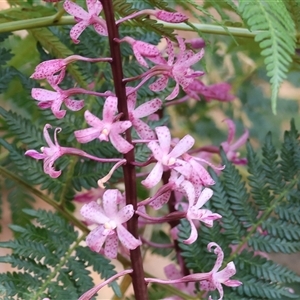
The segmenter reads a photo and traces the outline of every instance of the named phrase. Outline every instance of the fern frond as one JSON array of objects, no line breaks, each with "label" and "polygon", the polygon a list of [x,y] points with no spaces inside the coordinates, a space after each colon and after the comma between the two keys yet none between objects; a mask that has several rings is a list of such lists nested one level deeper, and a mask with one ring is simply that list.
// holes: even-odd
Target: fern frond
[{"label": "fern frond", "polygon": [[273,112],[276,113],[276,106],[278,91],[281,83],[286,77],[288,70],[288,68],[292,60],[292,56],[295,51],[296,42],[295,33],[295,25],[282,0],[274,1],[263,1],[257,0],[251,1],[243,0],[239,2],[239,11],[251,31],[261,31],[256,34],[255,39],[259,44],[262,50],[261,54],[266,57],[265,62],[272,87],[272,95],[271,99]]},{"label": "fern frond", "polygon": [[[79,245],[83,237],[78,238],[78,234],[71,225],[59,216],[55,214],[41,210],[37,211],[27,209],[25,212],[31,216],[36,218],[37,225],[29,224],[25,227],[13,225],[11,228],[20,234],[14,241],[0,242],[0,247],[13,249],[13,254],[10,256],[4,256],[0,257],[0,262],[8,263],[20,270],[20,272],[0,274],[0,280],[6,292],[6,299],[13,299],[9,297],[17,297],[18,299],[35,300],[45,297],[49,297],[53,299],[76,299],[82,294],[93,286],[93,281],[89,270],[85,269],[87,265],[94,266],[94,271],[98,273],[101,277],[106,279],[116,274],[114,267],[110,262],[99,254],[92,252],[87,248]],[[116,282],[111,284],[120,296],[120,291]]]},{"label": "fern frond", "polygon": [[8,131],[18,138],[18,140],[23,142],[31,148],[40,148],[45,142],[42,136],[42,131],[37,129],[32,123],[32,121],[24,118],[17,114],[11,111],[7,111],[0,106],[0,114],[4,119],[8,127]]}]

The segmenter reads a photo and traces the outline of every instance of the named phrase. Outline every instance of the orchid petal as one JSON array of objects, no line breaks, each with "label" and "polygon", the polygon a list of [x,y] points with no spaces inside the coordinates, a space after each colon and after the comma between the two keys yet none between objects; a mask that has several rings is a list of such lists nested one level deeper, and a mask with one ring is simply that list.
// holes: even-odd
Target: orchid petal
[{"label": "orchid petal", "polygon": [[101,2],[97,0],[86,0],[87,8],[90,14],[94,14],[98,16],[100,12],[101,12],[103,8]]},{"label": "orchid petal", "polygon": [[44,79],[62,70],[66,65],[64,59],[53,59],[51,60],[45,61],[36,66],[35,71],[30,77],[30,78],[37,79]]},{"label": "orchid petal", "polygon": [[109,96],[106,100],[104,104],[103,111],[103,120],[104,122],[108,122],[112,123],[114,119],[114,117],[117,112],[117,101],[118,103],[117,97],[111,96]]},{"label": "orchid petal", "polygon": [[45,157],[45,154],[37,152],[36,150],[27,150],[24,155],[29,156],[33,158],[38,160],[45,159],[46,155]]},{"label": "orchid petal", "polygon": [[140,138],[143,139],[148,140],[152,140],[156,139],[156,136],[154,132],[150,127],[150,126],[141,120],[139,119],[134,119],[130,121],[132,121],[132,124]]},{"label": "orchid petal", "polygon": [[86,242],[88,247],[93,251],[98,252],[100,251],[107,237],[107,234],[104,233],[104,227],[101,225],[91,231],[86,238]]},{"label": "orchid petal", "polygon": [[61,171],[56,171],[53,166],[55,161],[59,156],[53,156],[51,157],[46,157],[44,160],[43,168],[44,172],[50,176],[50,177],[55,178],[59,177],[61,175]]},{"label": "orchid petal", "polygon": [[63,5],[64,8],[66,12],[67,12],[71,15],[77,18],[82,19],[87,19],[89,16],[89,14],[81,7],[75,3],[69,0],[66,0]]},{"label": "orchid petal", "polygon": [[163,172],[163,166],[162,164],[158,162],[147,177],[146,179],[141,182],[145,187],[150,188],[154,187],[161,179]]},{"label": "orchid petal", "polygon": [[157,110],[161,108],[162,104],[162,101],[158,98],[154,98],[156,99],[153,99],[144,103],[135,109],[133,114],[135,118],[142,118],[150,115],[157,111]]},{"label": "orchid petal", "polygon": [[249,130],[246,129],[243,134],[235,143],[231,144],[230,148],[232,152],[233,151],[236,150],[242,146],[245,145],[249,137]]},{"label": "orchid petal", "polygon": [[227,119],[223,120],[227,123],[228,129],[228,134],[227,141],[229,145],[232,141],[233,142],[234,137],[236,132],[236,127],[234,123],[231,119]]},{"label": "orchid petal", "polygon": [[66,112],[66,110],[62,110],[60,109],[63,101],[61,98],[58,98],[56,99],[52,102],[51,109],[56,118],[61,119],[65,116]]},{"label": "orchid petal", "polygon": [[170,149],[171,141],[171,135],[169,129],[165,126],[158,126],[160,127],[156,127],[155,129],[159,142],[159,143],[161,149],[164,154],[168,154]]},{"label": "orchid petal", "polygon": [[116,258],[117,257],[118,249],[118,237],[116,233],[112,233],[114,234],[108,235],[106,240],[104,250],[104,255],[109,258],[112,259]]},{"label": "orchid petal", "polygon": [[148,148],[152,151],[154,158],[158,161],[162,160],[163,152],[161,148],[158,144],[158,143],[154,141],[150,141],[152,142],[149,142],[147,146],[148,146]]},{"label": "orchid petal", "polygon": [[93,26],[95,30],[99,35],[106,36],[108,35],[107,28],[104,20],[103,22],[102,19],[99,18],[98,23],[93,24]]},{"label": "orchid petal", "polygon": [[194,243],[197,239],[198,237],[198,233],[194,223],[193,222],[193,221],[188,218],[187,218],[189,222],[191,227],[191,231],[190,235],[188,239],[182,241],[186,244],[190,244]]},{"label": "orchid petal", "polygon": [[119,134],[111,132],[110,135],[110,140],[113,145],[119,152],[124,154],[127,153],[135,147],[127,141],[122,137]]},{"label": "orchid petal", "polygon": [[52,141],[49,134],[48,129],[53,127],[49,124],[46,124],[43,129],[43,135],[46,142],[50,148],[54,148],[56,146]]},{"label": "orchid petal", "polygon": [[159,78],[153,83],[149,85],[150,90],[155,91],[157,92],[162,90],[166,88],[168,83],[168,76],[163,75],[163,76]]},{"label": "orchid petal", "polygon": [[72,40],[75,44],[78,44],[80,41],[78,38],[84,30],[88,27],[89,23],[88,21],[84,20],[81,21],[74,25],[70,31],[70,36]]},{"label": "orchid petal", "polygon": [[92,127],[90,128],[89,128],[78,130],[74,132],[75,137],[79,143],[87,143],[99,137],[100,134],[100,130]]},{"label": "orchid petal", "polygon": [[169,201],[171,195],[171,191],[168,191],[166,192],[152,201],[149,205],[154,209],[157,210],[159,209],[165,204]]},{"label": "orchid petal", "polygon": [[132,123],[129,121],[119,121],[114,123],[113,123],[111,127],[111,131],[113,131],[113,132],[118,134],[123,133],[132,126]]},{"label": "orchid petal", "polygon": [[147,68],[149,67],[146,61],[138,50],[134,47],[133,48],[133,52],[135,56],[136,59],[140,65],[145,67]]},{"label": "orchid petal", "polygon": [[178,96],[180,88],[179,85],[179,83],[176,83],[176,85],[170,95],[165,98],[167,100],[172,100]]},{"label": "orchid petal", "polygon": [[178,157],[185,153],[192,148],[195,142],[194,138],[192,136],[188,135],[186,135],[178,142],[169,154],[169,156],[174,157]]},{"label": "orchid petal", "polygon": [[126,222],[131,219],[134,214],[134,210],[133,205],[129,204],[131,205],[127,205],[120,209],[118,213],[117,214],[116,218],[116,222],[118,222],[118,224],[121,224]]},{"label": "orchid petal", "polygon": [[74,100],[67,98],[67,100],[66,98],[64,102],[66,106],[66,107],[72,111],[77,111],[81,110],[84,106],[84,100]]},{"label": "orchid petal", "polygon": [[176,279],[178,279],[182,277],[182,274],[179,272],[174,264],[170,264],[164,267],[164,272],[167,278],[171,280]]},{"label": "orchid petal", "polygon": [[111,219],[112,217],[116,215],[118,211],[117,208],[117,202],[118,190],[114,189],[112,189],[105,191],[105,193],[103,195],[103,209],[105,213],[106,216]]},{"label": "orchid petal", "polygon": [[137,92],[133,92],[131,93],[131,92],[133,89],[133,87],[127,87],[126,90],[126,94],[130,94],[131,95],[127,96],[127,102],[128,110],[129,112],[133,112],[134,109],[136,104]]},{"label": "orchid petal", "polygon": [[105,215],[103,210],[99,205],[97,202],[93,201],[83,205],[80,211],[80,214],[88,221],[92,223],[103,224],[109,221],[109,217]]},{"label": "orchid petal", "polygon": [[175,56],[174,49],[172,43],[170,39],[166,38],[167,44],[167,49],[166,51],[168,55],[168,65],[172,65],[174,64]]},{"label": "orchid petal", "polygon": [[97,117],[93,114],[87,110],[86,112],[85,110],[84,116],[87,123],[89,125],[93,127],[98,128],[99,132],[101,131],[104,125],[104,122]]},{"label": "orchid petal", "polygon": [[157,19],[167,22],[172,23],[180,23],[188,20],[188,17],[181,13],[177,12],[174,13],[166,11],[160,10],[155,14],[155,15]]},{"label": "orchid petal", "polygon": [[124,246],[126,248],[130,250],[136,249],[136,248],[142,244],[140,240],[136,239],[123,225],[119,225],[117,228],[117,231],[118,237],[120,241]]},{"label": "orchid petal", "polygon": [[222,265],[224,257],[224,254],[221,248],[217,243],[212,242],[207,245],[208,252],[209,251],[211,252],[212,247],[217,247],[214,250],[214,252],[217,256],[217,258],[214,266],[212,270],[213,273],[219,270]]},{"label": "orchid petal", "polygon": [[52,101],[60,96],[58,92],[50,91],[45,89],[39,88],[33,88],[31,91],[31,95],[35,100],[42,101]]},{"label": "orchid petal", "polygon": [[196,209],[200,209],[212,196],[213,195],[213,191],[211,189],[207,188],[206,188],[204,189],[203,189],[201,193],[199,198],[196,203],[195,206]]}]

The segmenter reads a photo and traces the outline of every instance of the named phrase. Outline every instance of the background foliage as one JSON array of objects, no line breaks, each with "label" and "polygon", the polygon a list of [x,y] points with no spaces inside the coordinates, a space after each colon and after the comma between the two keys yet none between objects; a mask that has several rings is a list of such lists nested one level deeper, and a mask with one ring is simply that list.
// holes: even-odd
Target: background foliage
[{"label": "background foliage", "polygon": [[[286,288],[293,287],[295,299],[299,298],[299,275],[263,257],[274,252],[295,253],[300,249],[299,172],[300,168],[299,129],[299,53],[300,1],[230,0],[223,1],[207,0],[202,3],[193,0],[172,2],[152,0],[134,1],[114,0],[116,15],[122,17],[136,10],[155,7],[170,10],[176,7],[188,10],[192,17],[190,25],[194,33],[177,31],[189,39],[200,34],[206,42],[206,54],[198,67],[207,71],[203,79],[208,84],[226,81],[231,83],[236,99],[230,103],[211,101],[193,101],[168,109],[164,119],[155,124],[170,124],[176,137],[188,133],[194,136],[198,147],[209,144],[218,145],[226,139],[227,128],[221,121],[226,118],[232,118],[237,125],[237,136],[248,126],[252,143],[247,145],[248,169],[237,169],[222,156],[223,163],[227,166],[221,178],[211,171],[216,181],[213,199],[207,205],[224,216],[211,230],[203,226],[199,230],[199,238],[196,244],[188,246],[180,243],[187,266],[195,272],[211,270],[215,255],[209,256],[205,251],[208,241],[216,241],[223,247],[227,261],[234,260],[237,267],[237,278],[244,283],[240,288],[225,290],[225,299],[287,299],[294,297]],[[75,223],[73,198],[76,192],[96,186],[97,180],[109,171],[110,165],[84,162],[75,157],[63,157],[57,162],[64,175],[54,180],[43,173],[41,163],[23,156],[26,149],[38,149],[45,144],[42,134],[44,123],[63,128],[58,137],[61,145],[79,147],[72,132],[84,125],[83,112],[68,112],[63,120],[56,120],[51,113],[39,109],[31,96],[31,89],[45,84],[29,78],[37,64],[44,60],[69,56],[75,53],[83,56],[94,57],[110,55],[106,38],[99,37],[90,27],[82,34],[79,45],[72,44],[69,37],[70,25],[32,28],[20,33],[1,29],[11,22],[54,15],[61,6],[35,1],[9,0],[10,8],[0,11],[0,78],[1,182],[0,216],[3,220],[9,213],[13,240],[9,241],[2,237],[0,247],[12,249],[13,255],[0,257],[1,262],[10,264],[22,272],[0,274],[0,295],[10,299],[15,295],[23,299],[37,299],[43,296],[45,286],[53,299],[63,299],[67,294],[74,299],[93,285],[88,265],[105,278],[115,273],[111,262],[78,244],[85,237],[75,230],[80,225]],[[72,64],[68,69],[68,76],[61,87],[69,88],[77,85],[84,88],[93,83],[97,92],[112,90],[112,77],[108,64],[89,64],[84,62]],[[136,19],[119,27],[121,36],[128,35],[156,45],[164,35],[174,39],[173,30],[151,20]],[[122,45],[125,77],[141,74],[144,70],[133,60],[130,46]],[[95,143],[81,145],[82,149],[94,155],[113,157],[117,155],[113,147],[107,144],[100,147]],[[101,113],[104,99],[88,96],[83,96],[90,110]],[[49,203],[58,211],[54,213],[34,209],[41,199]],[[138,100],[143,102],[157,95],[145,87],[140,90]],[[155,284],[151,289],[153,300],[169,293]],[[167,235],[153,228],[153,241],[169,242]],[[136,150],[137,160],[142,161],[148,156],[144,146]],[[183,222],[180,232],[181,240],[189,237],[189,226]],[[233,29],[250,29],[246,35],[236,34]],[[120,180],[122,173],[117,171],[110,186]],[[138,183],[139,197],[146,198],[145,192]],[[171,92],[171,87],[160,94],[161,100]],[[224,35],[214,33],[216,27],[225,31]],[[294,116],[291,129],[282,134]],[[113,284],[114,292],[120,293],[118,286]],[[53,288],[57,282],[61,283],[60,288]],[[196,24],[213,25],[206,28]],[[158,254],[166,255],[157,249]],[[263,256],[256,255],[258,250]],[[9,203],[8,209],[3,204]],[[62,263],[57,258],[63,257]]]}]

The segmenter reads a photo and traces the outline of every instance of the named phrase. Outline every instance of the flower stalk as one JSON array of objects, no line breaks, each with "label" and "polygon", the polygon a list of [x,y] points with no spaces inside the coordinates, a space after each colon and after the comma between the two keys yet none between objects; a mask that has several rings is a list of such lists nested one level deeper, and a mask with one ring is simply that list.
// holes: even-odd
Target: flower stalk
[{"label": "flower stalk", "polygon": [[[119,113],[122,113],[122,120],[129,120],[125,83],[123,81],[123,74],[121,53],[119,44],[114,40],[119,38],[118,28],[116,24],[112,2],[111,0],[102,0],[103,9],[107,25],[109,43],[110,47],[112,60],[111,65],[115,89],[115,93],[118,100],[118,109]],[[147,292],[147,287],[143,279],[144,275],[143,264],[140,247],[135,248],[137,249],[130,250],[130,256],[132,264],[133,273],[132,274],[132,281],[136,300],[144,300],[148,299]],[[135,161],[134,149],[123,155],[128,163],[123,166],[125,190],[126,205],[133,205],[135,211],[137,208],[137,201],[136,178],[135,167],[130,163]],[[134,215],[127,223],[127,230],[136,238],[138,238],[138,216]],[[127,142],[131,143],[131,133],[127,130],[125,134]]]}]

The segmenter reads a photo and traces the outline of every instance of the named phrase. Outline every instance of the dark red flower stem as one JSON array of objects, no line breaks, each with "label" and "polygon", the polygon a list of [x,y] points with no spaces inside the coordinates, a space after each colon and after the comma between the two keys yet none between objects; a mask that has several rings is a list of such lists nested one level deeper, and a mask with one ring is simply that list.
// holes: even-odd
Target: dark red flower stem
[{"label": "dark red flower stem", "polygon": [[[112,60],[111,65],[115,89],[115,93],[118,99],[118,109],[119,113],[122,113],[122,120],[129,120],[127,101],[125,86],[126,83],[123,82],[123,77],[122,60],[119,42],[114,41],[114,39],[119,39],[119,34],[115,19],[112,0],[101,0],[102,3],[107,25],[109,42]],[[148,298],[147,287],[144,278],[143,264],[140,247],[135,248],[137,249],[130,251],[130,255],[133,272],[132,275],[132,280],[135,298],[138,300],[147,300]],[[136,177],[135,166],[130,163],[135,161],[134,150],[133,150],[124,155],[124,157],[128,163],[123,167],[125,190],[126,204],[132,204],[135,211],[137,208],[137,200]],[[138,239],[138,215],[134,215],[127,223],[127,229]],[[126,139],[130,144],[132,140],[130,130],[126,130]]]}]

